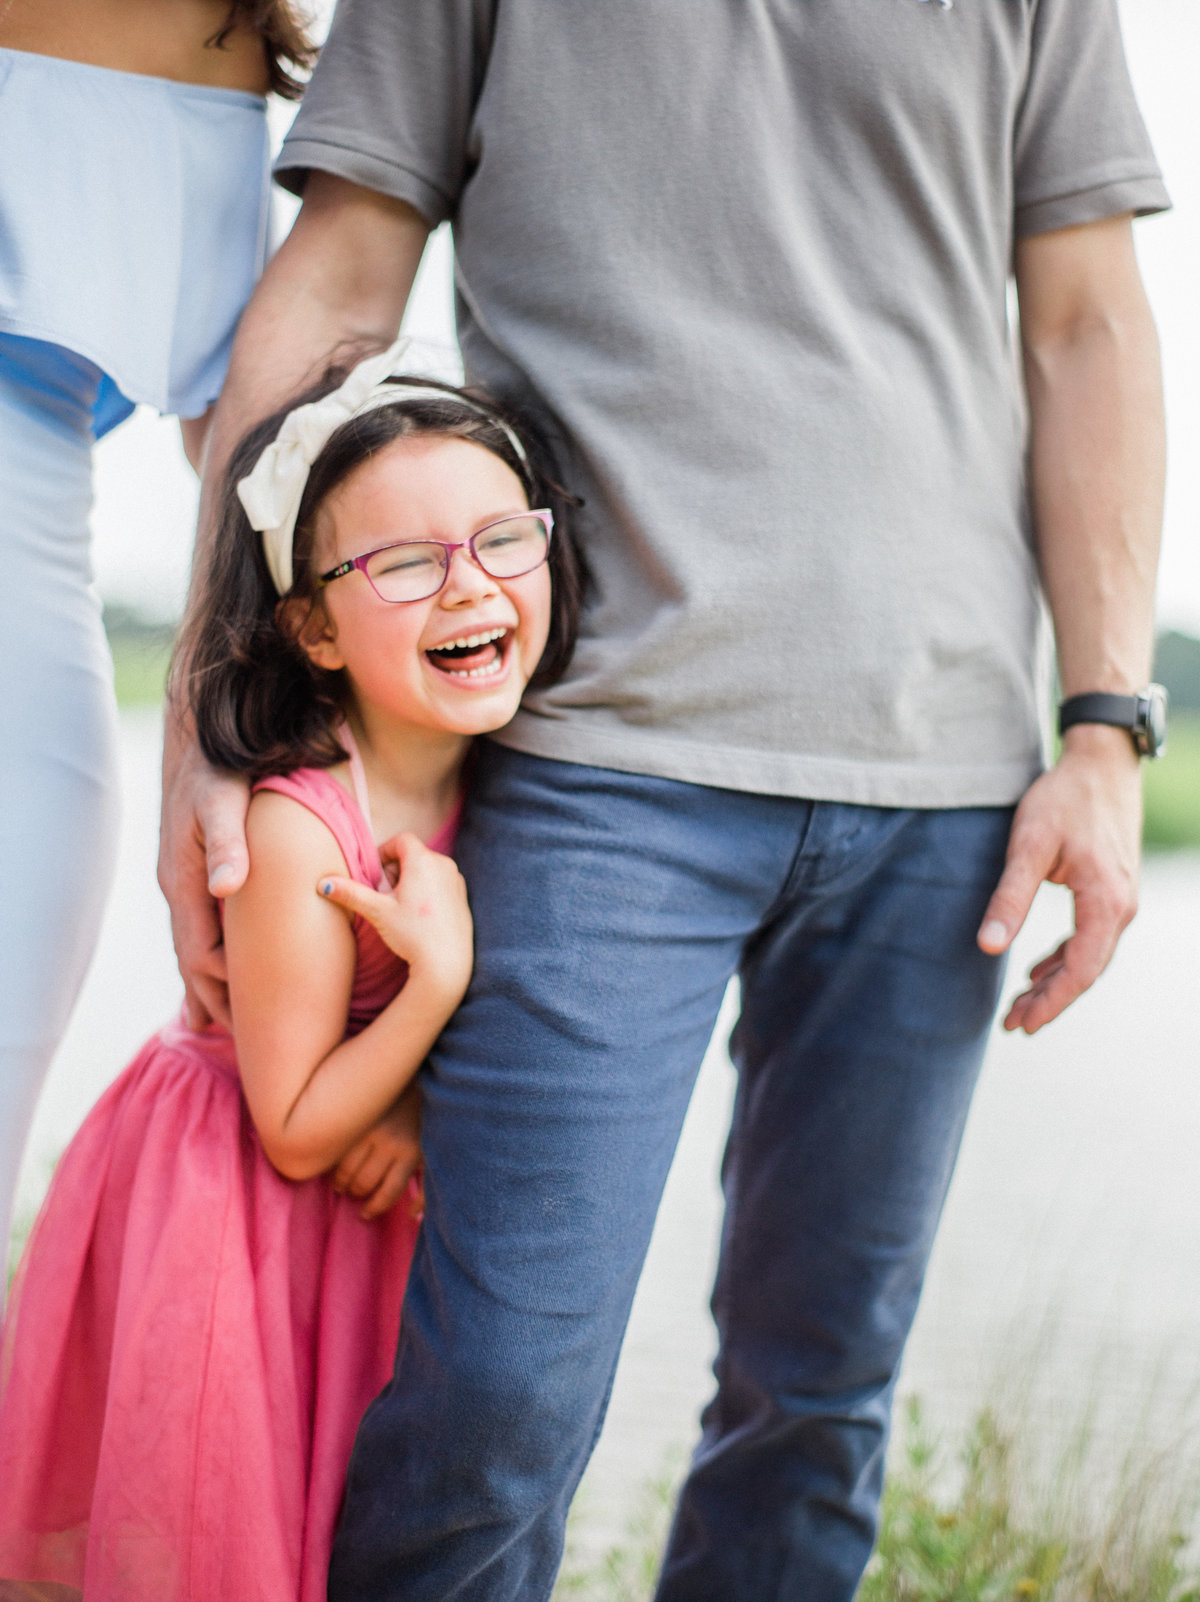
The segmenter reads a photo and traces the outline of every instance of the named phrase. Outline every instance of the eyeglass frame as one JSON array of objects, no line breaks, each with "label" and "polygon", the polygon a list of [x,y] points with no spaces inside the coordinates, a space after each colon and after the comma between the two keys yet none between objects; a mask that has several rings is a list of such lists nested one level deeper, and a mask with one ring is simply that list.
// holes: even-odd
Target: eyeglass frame
[{"label": "eyeglass frame", "polygon": [[[341,564],[318,577],[317,588],[322,588],[355,570],[362,572],[373,592],[384,604],[395,605],[413,604],[436,596],[447,583],[454,554],[457,550],[466,549],[477,567],[488,577],[499,581],[526,576],[548,561],[554,526],[553,514],[549,509],[541,508],[512,514],[496,519],[477,530],[465,541],[451,542],[429,539],[392,542],[375,548]],[[438,546],[446,553],[441,581],[434,590],[425,595],[405,600],[390,600],[382,595],[367,570],[366,563],[382,552],[416,545]],[[526,517],[534,517],[542,523],[546,534],[546,546],[542,558],[531,567],[518,574],[507,575],[503,578],[490,572],[479,558],[474,543],[480,536],[503,523]]]}]

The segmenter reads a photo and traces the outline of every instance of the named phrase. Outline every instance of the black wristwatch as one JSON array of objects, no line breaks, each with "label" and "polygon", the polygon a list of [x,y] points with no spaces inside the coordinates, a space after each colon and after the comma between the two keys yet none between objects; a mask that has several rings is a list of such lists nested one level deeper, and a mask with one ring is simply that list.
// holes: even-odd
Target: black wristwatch
[{"label": "black wristwatch", "polygon": [[1138,753],[1150,758],[1159,757],[1166,749],[1168,695],[1163,686],[1153,683],[1131,696],[1106,693],[1088,693],[1072,696],[1061,704],[1059,714],[1059,734],[1076,724],[1087,723],[1111,725],[1128,730]]}]

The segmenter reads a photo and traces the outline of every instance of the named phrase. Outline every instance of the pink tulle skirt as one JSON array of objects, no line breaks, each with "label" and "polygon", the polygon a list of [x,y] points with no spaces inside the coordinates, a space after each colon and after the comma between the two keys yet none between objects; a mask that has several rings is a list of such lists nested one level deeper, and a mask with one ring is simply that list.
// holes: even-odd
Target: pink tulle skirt
[{"label": "pink tulle skirt", "polygon": [[262,1152],[238,1086],[231,1041],[216,1030],[197,1036],[176,1023],[152,1039],[96,1106],[62,1159],[17,1275],[0,1351],[0,1579],[52,1582],[80,1589],[86,1602],[325,1602],[328,1559],[353,1438],[362,1412],[391,1375],[402,1300],[417,1227],[405,1202],[369,1224],[322,1179],[296,1184],[279,1177]]}]

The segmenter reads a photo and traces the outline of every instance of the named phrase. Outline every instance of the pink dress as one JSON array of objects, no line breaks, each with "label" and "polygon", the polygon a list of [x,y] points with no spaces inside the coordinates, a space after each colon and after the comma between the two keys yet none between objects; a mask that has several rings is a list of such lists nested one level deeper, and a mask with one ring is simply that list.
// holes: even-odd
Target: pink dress
[{"label": "pink dress", "polygon": [[[0,1579],[55,1582],[80,1589],[87,1602],[325,1602],[328,1560],[352,1443],[362,1412],[391,1376],[403,1295],[417,1229],[404,1200],[381,1219],[365,1223],[352,1199],[336,1195],[325,1177],[297,1184],[281,1177],[264,1156],[239,1087],[233,1040],[223,1029],[189,1030],[181,1018],[153,1037],[93,1109],[61,1160],[17,1275],[0,1351]],[[354,878],[378,887],[383,872],[366,816],[360,766],[353,762],[361,808],[329,774],[309,768],[260,785],[299,799],[331,828]],[[357,964],[347,1033],[361,1029],[394,997],[407,971],[367,924],[356,918]],[[448,851],[453,822],[430,844]]]}]

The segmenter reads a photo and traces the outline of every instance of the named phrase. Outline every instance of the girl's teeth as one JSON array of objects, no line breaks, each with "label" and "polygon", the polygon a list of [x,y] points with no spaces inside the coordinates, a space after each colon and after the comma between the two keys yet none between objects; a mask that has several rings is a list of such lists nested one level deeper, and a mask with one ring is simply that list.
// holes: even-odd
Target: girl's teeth
[{"label": "girl's teeth", "polygon": [[507,631],[503,628],[497,628],[492,630],[460,638],[446,643],[436,649],[441,650],[475,648],[502,638]]},{"label": "girl's teeth", "polygon": [[499,671],[503,664],[502,659],[498,657],[494,662],[486,666],[467,670],[455,669],[448,669],[450,676],[469,678],[475,678],[487,676],[493,676]]}]

